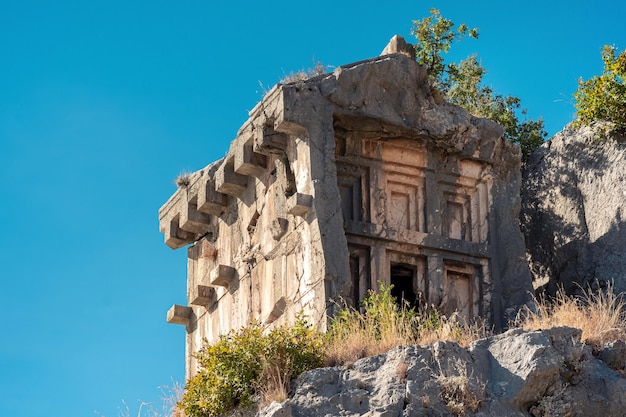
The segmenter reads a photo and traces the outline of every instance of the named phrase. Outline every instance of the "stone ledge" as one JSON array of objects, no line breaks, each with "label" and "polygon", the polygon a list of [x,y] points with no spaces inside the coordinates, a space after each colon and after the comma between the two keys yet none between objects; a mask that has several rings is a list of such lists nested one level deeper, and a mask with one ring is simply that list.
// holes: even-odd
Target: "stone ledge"
[{"label": "stone ledge", "polygon": [[188,325],[192,314],[192,309],[191,307],[174,304],[167,312],[167,322],[171,324],[175,324]]},{"label": "stone ledge", "polygon": [[233,267],[226,265],[219,264],[210,274],[210,285],[217,286],[228,287],[236,275],[236,271]]},{"label": "stone ledge", "polygon": [[228,196],[215,190],[215,180],[208,180],[205,184],[199,188],[197,198],[197,207],[198,211],[211,215],[220,216],[225,210],[228,204]]},{"label": "stone ledge", "polygon": [[173,249],[177,249],[194,242],[198,238],[195,234],[184,230],[179,227],[179,219],[177,215],[174,219],[167,221],[161,221],[161,230],[164,234],[165,245]]},{"label": "stone ledge", "polygon": [[251,138],[235,150],[234,159],[234,171],[238,174],[260,178],[264,175],[267,170],[268,159],[266,155],[254,152],[254,138]]},{"label": "stone ledge", "polygon": [[215,177],[215,187],[218,192],[236,197],[240,197],[244,193],[248,183],[248,177],[244,175],[239,174],[234,171],[234,162],[232,156],[231,159],[224,162],[221,167],[217,171]]},{"label": "stone ledge", "polygon": [[197,205],[191,203],[184,204],[180,213],[179,223],[179,227],[185,231],[201,235],[207,232],[210,228],[211,221],[210,216],[197,210]]},{"label": "stone ledge", "polygon": [[346,234],[350,234],[375,239],[398,242],[418,246],[436,251],[443,251],[481,258],[489,258],[489,245],[486,243],[479,243],[445,237],[431,233],[426,233],[403,229],[397,229],[375,224],[348,220],[344,227]]},{"label": "stone ledge", "polygon": [[215,289],[212,287],[204,285],[195,285],[197,286],[192,286],[190,290],[189,303],[193,305],[203,306],[208,307],[216,301],[216,296]]},{"label": "stone ledge", "polygon": [[310,210],[312,206],[313,202],[313,198],[311,195],[299,193],[295,193],[287,199],[287,209],[290,214],[297,216],[304,217]]},{"label": "stone ledge", "polygon": [[253,151],[262,154],[269,154],[284,153],[288,147],[289,137],[287,134],[275,131],[272,123],[272,126],[264,125],[256,125],[253,131]]}]

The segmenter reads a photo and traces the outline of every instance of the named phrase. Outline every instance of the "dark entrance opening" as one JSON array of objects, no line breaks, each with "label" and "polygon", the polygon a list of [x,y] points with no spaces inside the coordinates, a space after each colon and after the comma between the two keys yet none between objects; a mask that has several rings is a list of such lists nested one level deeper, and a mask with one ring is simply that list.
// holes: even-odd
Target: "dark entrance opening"
[{"label": "dark entrance opening", "polygon": [[395,297],[398,303],[398,305],[412,307],[417,307],[417,296],[414,288],[415,272],[416,274],[415,267],[411,265],[401,264],[391,264],[390,284],[394,286],[391,291],[391,295]]}]

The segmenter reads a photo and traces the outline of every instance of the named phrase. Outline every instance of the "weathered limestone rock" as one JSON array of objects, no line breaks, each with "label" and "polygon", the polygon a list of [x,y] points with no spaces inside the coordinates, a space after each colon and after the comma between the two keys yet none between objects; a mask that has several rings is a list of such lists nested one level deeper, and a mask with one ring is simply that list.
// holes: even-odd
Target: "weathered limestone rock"
[{"label": "weathered limestone rock", "polygon": [[622,340],[618,340],[607,343],[599,354],[599,359],[609,366],[611,369],[623,371],[626,367],[626,343]]},{"label": "weathered limestone rock", "polygon": [[380,54],[382,56],[397,53],[401,53],[412,59],[415,59],[415,48],[410,44],[405,41],[401,36],[397,35],[393,36],[388,44]]},{"label": "weathered limestone rock", "polygon": [[[457,406],[464,405],[461,409],[463,415],[487,417],[560,416],[596,416],[615,417],[626,415],[626,380],[591,355],[589,347],[580,342],[581,330],[562,327],[542,331],[528,332],[516,329],[497,336],[477,341],[467,350],[452,342],[438,343],[430,347],[409,346],[396,348],[385,354],[359,360],[350,367],[321,368],[305,373],[292,383],[290,399],[280,404],[276,403],[259,412],[258,416],[269,417],[402,416],[411,417],[460,415]],[[470,398],[450,395],[450,389],[457,386],[467,388],[478,405],[472,410]]]},{"label": "weathered limestone rock", "polygon": [[542,286],[553,294],[561,285],[569,295],[583,288],[603,286],[608,282],[614,282],[614,291],[619,292],[626,291],[626,218],[626,140],[618,137],[597,138],[595,130],[587,127],[575,130],[568,126],[535,151],[524,170],[521,221],[526,240],[527,249],[536,288]]},{"label": "weathered limestone rock", "polygon": [[[481,358],[481,354],[487,355],[490,371],[487,378],[489,391],[496,397],[521,409],[526,409],[539,400],[545,393],[547,389],[558,381],[560,369],[564,359],[552,346],[550,339],[544,332],[525,332],[520,329],[515,329],[498,336],[477,342],[473,347],[473,355],[485,365],[484,358]],[[580,340],[580,330],[574,335]]]},{"label": "weathered limestone rock", "polygon": [[[529,300],[530,273],[524,262],[523,238],[518,226],[520,149],[501,138],[503,128],[488,120],[475,118],[457,106],[435,102],[425,69],[404,54],[396,53],[340,67],[335,72],[274,87],[250,113],[250,119],[242,126],[224,158],[191,175],[187,186],[179,189],[158,212],[166,244],[175,249],[188,245],[188,295],[191,311],[187,326],[187,374],[195,372],[194,353],[206,339],[214,342],[220,335],[258,320],[268,325],[293,322],[296,312],[303,311],[322,331],[339,298],[356,305],[381,281],[394,285],[394,295],[415,305],[432,304],[448,315],[456,311],[465,320],[483,316],[496,330],[506,326],[508,317]],[[406,49],[399,37],[387,52]]]}]

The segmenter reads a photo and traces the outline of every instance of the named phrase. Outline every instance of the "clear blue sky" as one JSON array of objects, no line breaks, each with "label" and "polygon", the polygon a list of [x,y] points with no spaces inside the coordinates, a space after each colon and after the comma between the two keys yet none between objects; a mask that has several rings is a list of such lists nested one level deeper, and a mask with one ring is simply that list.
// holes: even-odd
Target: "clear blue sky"
[{"label": "clear blue sky", "polygon": [[518,95],[532,118],[543,117],[551,136],[573,118],[572,96],[579,76],[588,77],[601,71],[600,48],[607,43],[626,49],[624,2],[540,1],[512,2],[492,1],[334,1],[298,2],[122,1],[58,1],[1,0],[0,5],[0,216],[0,416],[12,417],[117,415],[124,399],[135,416],[140,400],[157,404],[160,394],[157,387],[184,379],[184,327],[166,324],[165,313],[173,303],[186,304],[186,250],[169,250],[158,230],[158,209],[175,190],[173,180],[181,170],[196,170],[221,157],[263,92],[288,72],[311,66],[317,60],[336,66],[376,56],[395,33],[408,36],[412,20],[426,16],[430,7],[441,8],[443,16],[481,28],[480,40],[466,40],[452,49],[456,60],[476,51],[489,72],[488,82],[500,93]]}]

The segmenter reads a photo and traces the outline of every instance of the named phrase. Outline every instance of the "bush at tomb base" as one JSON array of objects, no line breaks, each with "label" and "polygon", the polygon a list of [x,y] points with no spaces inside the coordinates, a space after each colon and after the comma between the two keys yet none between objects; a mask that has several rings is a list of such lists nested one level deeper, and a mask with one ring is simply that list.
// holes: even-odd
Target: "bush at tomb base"
[{"label": "bush at tomb base", "polygon": [[265,334],[261,325],[257,323],[224,336],[214,345],[205,345],[196,355],[200,369],[194,377],[187,381],[182,399],[179,404],[188,417],[206,417],[220,415],[235,407],[252,406],[255,400],[269,401],[286,397],[290,380],[305,371],[322,366],[323,338],[305,319],[299,317],[293,326],[280,326]]},{"label": "bush at tomb base", "polygon": [[406,302],[398,303],[396,297],[392,295],[393,285],[378,281],[378,292],[370,291],[361,304],[362,311],[349,306],[343,306],[331,321],[328,332],[325,356],[326,365],[331,366],[349,364],[359,359],[386,352],[392,348],[401,345],[405,346],[413,344],[427,345],[440,341],[455,341],[465,348],[473,341],[487,336],[491,333],[481,318],[474,318],[469,323],[457,314],[447,317],[439,312],[434,306],[423,306],[419,310],[409,306]]}]

